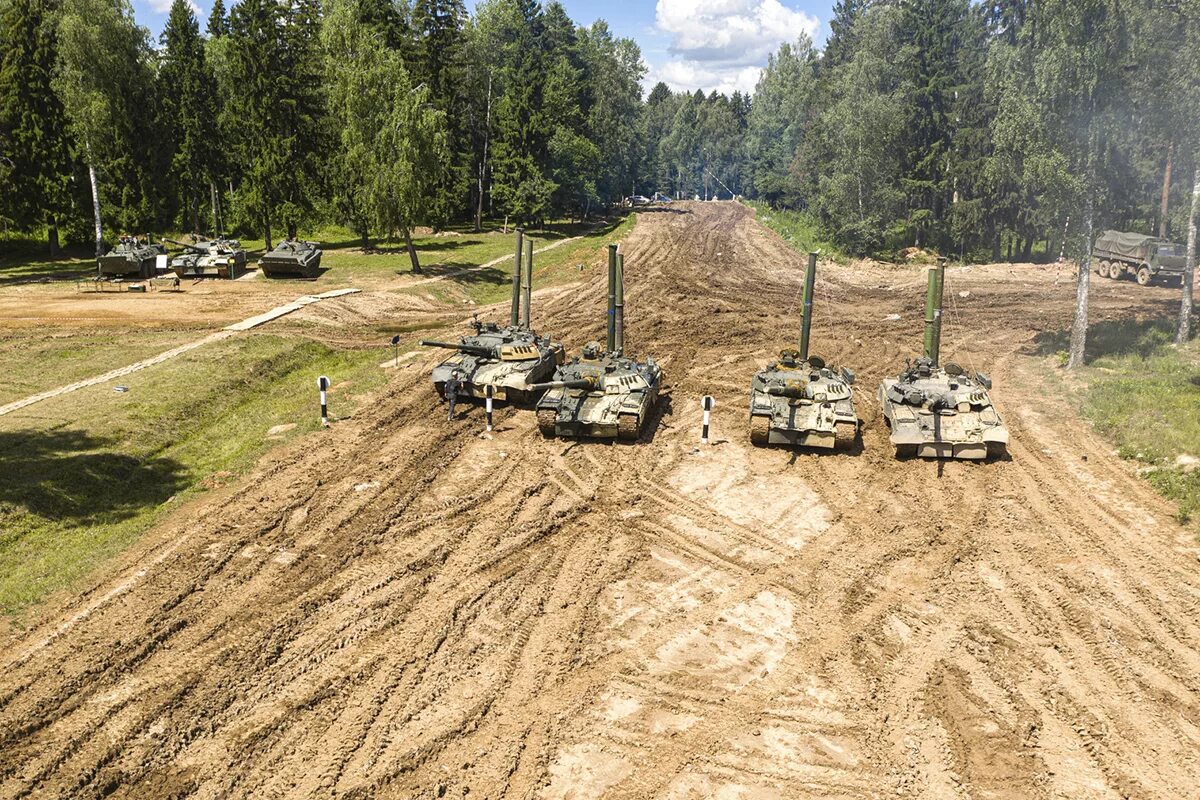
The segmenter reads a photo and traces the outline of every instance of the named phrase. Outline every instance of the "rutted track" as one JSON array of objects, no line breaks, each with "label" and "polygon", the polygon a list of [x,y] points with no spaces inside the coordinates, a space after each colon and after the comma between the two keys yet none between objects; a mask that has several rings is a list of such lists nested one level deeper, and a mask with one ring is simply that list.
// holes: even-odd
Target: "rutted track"
[{"label": "rutted track", "polygon": [[[800,259],[737,204],[684,204],[644,215],[626,245],[631,349],[665,362],[671,401],[658,429],[636,446],[543,442],[529,413],[502,412],[495,439],[478,439],[479,419],[449,424],[426,386],[424,366],[399,372],[373,413],[328,431],[320,446],[277,454],[251,480],[182,511],[88,593],[65,604],[0,657],[0,797],[426,797],[673,797],[1191,797],[1200,783],[1200,573],[1194,545],[1158,499],[1067,411],[1051,402],[1023,353],[1038,331],[1062,328],[1071,310],[1071,287],[1041,269],[952,269],[947,291],[954,294],[945,352],[994,373],[997,400],[1014,433],[1011,461],[980,465],[894,461],[871,390],[919,345],[920,270],[826,267],[820,277],[814,350],[858,369],[865,447],[850,457],[751,449],[741,406],[751,371],[793,336]],[[534,319],[577,346],[602,334],[603,280],[597,270],[573,292],[549,293]],[[1171,292],[1101,289],[1092,300],[1096,318],[1171,310]],[[698,395],[717,395],[716,446],[697,453]]]}]

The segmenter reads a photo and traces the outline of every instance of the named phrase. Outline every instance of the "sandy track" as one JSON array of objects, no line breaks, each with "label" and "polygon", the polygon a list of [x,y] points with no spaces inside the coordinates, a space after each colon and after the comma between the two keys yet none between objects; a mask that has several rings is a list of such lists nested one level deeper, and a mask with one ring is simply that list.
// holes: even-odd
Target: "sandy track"
[{"label": "sandy track", "polygon": [[[951,271],[947,289],[954,297],[944,353],[994,373],[996,398],[1013,431],[1012,460],[984,465],[894,461],[872,395],[875,384],[919,346],[921,270],[825,267],[819,281],[814,350],[858,369],[864,440],[860,454],[830,457],[750,448],[742,406],[751,371],[793,338],[800,258],[733,204],[683,204],[644,215],[627,243],[629,344],[666,362],[671,400],[657,430],[634,447],[542,441],[528,413],[503,412],[495,439],[479,439],[480,415],[448,424],[424,381],[432,356],[398,373],[373,413],[328,431],[320,447],[274,455],[252,479],[181,511],[84,596],[66,602],[0,657],[0,797],[533,797],[1193,797],[1200,782],[1200,584],[1196,545],[1163,503],[1042,387],[1026,353],[1037,333],[1067,324],[1072,288],[1045,269],[990,267]],[[574,292],[550,293],[534,315],[575,347],[602,334],[604,290],[598,270]],[[1172,310],[1172,292],[1101,284],[1093,300],[1096,319]],[[716,446],[697,452],[700,393],[717,395]]]}]

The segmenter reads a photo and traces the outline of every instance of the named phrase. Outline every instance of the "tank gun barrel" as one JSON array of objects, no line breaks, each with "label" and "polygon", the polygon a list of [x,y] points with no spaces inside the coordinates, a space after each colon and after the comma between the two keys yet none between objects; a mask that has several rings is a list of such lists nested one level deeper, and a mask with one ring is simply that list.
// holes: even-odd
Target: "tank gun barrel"
[{"label": "tank gun barrel", "polygon": [[182,242],[168,238],[162,237],[163,241],[182,247],[190,251],[200,253],[208,253],[207,249],[199,247],[195,245]]},{"label": "tank gun barrel", "polygon": [[607,352],[615,352],[616,348],[616,294],[617,272],[617,244],[608,244],[608,295],[607,318],[607,336],[606,340]]},{"label": "tank gun barrel", "polygon": [[523,228],[517,227],[515,233],[516,245],[512,281],[512,291],[510,321],[510,325],[515,327],[519,324],[520,318],[522,272]]},{"label": "tank gun barrel", "polygon": [[534,384],[528,388],[531,390],[572,389],[591,389],[595,387],[596,383],[595,379],[589,378],[580,378],[578,379],[559,381],[551,381],[542,383]]},{"label": "tank gun barrel", "polygon": [[802,327],[799,352],[801,361],[807,361],[809,354],[809,346],[812,315],[812,310],[818,252],[814,251],[809,253],[809,261],[806,269],[803,293],[802,320]]},{"label": "tank gun barrel", "polygon": [[419,344],[423,346],[457,350],[466,354],[484,357],[489,357],[493,354],[490,348],[460,343],[454,343],[431,340],[420,340]]}]

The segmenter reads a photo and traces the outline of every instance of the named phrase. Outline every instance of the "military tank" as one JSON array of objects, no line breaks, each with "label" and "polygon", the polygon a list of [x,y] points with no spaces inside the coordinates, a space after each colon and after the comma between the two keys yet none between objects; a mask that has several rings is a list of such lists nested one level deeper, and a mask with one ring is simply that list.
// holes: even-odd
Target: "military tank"
[{"label": "military tank", "polygon": [[182,247],[186,250],[171,259],[169,267],[180,278],[216,277],[230,279],[236,279],[245,273],[246,255],[238,240],[219,238],[213,240],[200,240],[193,245],[169,239],[164,240]]},{"label": "military tank", "polygon": [[462,337],[457,343],[421,339],[420,345],[458,351],[434,368],[432,375],[434,391],[444,397],[447,382],[456,378],[458,396],[484,399],[488,386],[492,389],[494,399],[516,404],[526,404],[536,399],[539,391],[534,386],[552,376],[556,367],[565,362],[565,347],[548,336],[539,336],[531,326],[531,309],[533,254],[533,242],[525,249],[524,274],[522,279],[522,232],[518,229],[513,275],[512,302],[509,324],[483,323],[476,318],[473,322],[474,334]]},{"label": "military tank", "polygon": [[140,279],[155,277],[157,256],[167,254],[164,245],[151,243],[132,236],[121,236],[116,246],[98,259],[98,267],[100,276],[135,276]]},{"label": "military tank", "polygon": [[536,406],[537,423],[540,432],[546,437],[563,436],[636,440],[657,404],[663,377],[662,368],[651,357],[642,362],[624,354],[624,338],[623,255],[617,254],[617,245],[610,245],[608,271],[609,284],[607,350],[596,341],[585,345],[581,355],[558,368],[552,381],[533,387],[545,391]]},{"label": "military tank", "polygon": [[939,364],[945,259],[940,259],[938,266],[929,270],[926,307],[924,351],[922,357],[909,361],[898,377],[885,379],[879,387],[879,400],[897,457],[943,458],[977,460],[999,457],[1006,453],[1009,435],[988,395],[993,383],[985,373],[977,372],[972,375],[960,366],[951,362]]},{"label": "military tank", "polygon": [[287,238],[260,259],[259,266],[265,277],[287,276],[314,279],[318,276],[322,252],[317,243]]},{"label": "military tank", "polygon": [[775,363],[754,375],[750,393],[750,439],[754,445],[780,444],[829,449],[849,449],[857,438],[859,421],[855,411],[852,387],[855,375],[846,367],[835,373],[820,356],[809,355],[809,346],[817,253],[810,253],[804,283],[800,348],[783,350]]}]

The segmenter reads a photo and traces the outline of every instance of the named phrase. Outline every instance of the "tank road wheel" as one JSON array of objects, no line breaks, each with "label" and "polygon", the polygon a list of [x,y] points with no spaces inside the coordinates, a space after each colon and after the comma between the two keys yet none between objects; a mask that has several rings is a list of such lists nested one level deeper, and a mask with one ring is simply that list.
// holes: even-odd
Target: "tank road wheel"
[{"label": "tank road wheel", "polygon": [[1138,284],[1145,287],[1151,283],[1152,277],[1149,267],[1143,265],[1138,271],[1136,279]]},{"label": "tank road wheel", "polygon": [[753,445],[764,445],[768,444],[770,423],[770,417],[761,415],[756,415],[751,417],[750,426],[750,438]]},{"label": "tank road wheel", "polygon": [[628,441],[637,439],[639,434],[639,416],[635,414],[620,414],[618,417],[618,438],[624,440]]},{"label": "tank road wheel", "polygon": [[907,459],[914,458],[917,454],[918,446],[915,444],[896,444],[896,458],[901,459]]},{"label": "tank road wheel", "polygon": [[845,451],[851,449],[857,436],[858,423],[842,422],[835,423],[835,449]]},{"label": "tank road wheel", "polygon": [[537,411],[536,416],[537,424],[539,432],[546,438],[553,438],[556,434],[556,423],[557,413],[553,410],[542,409]]}]

